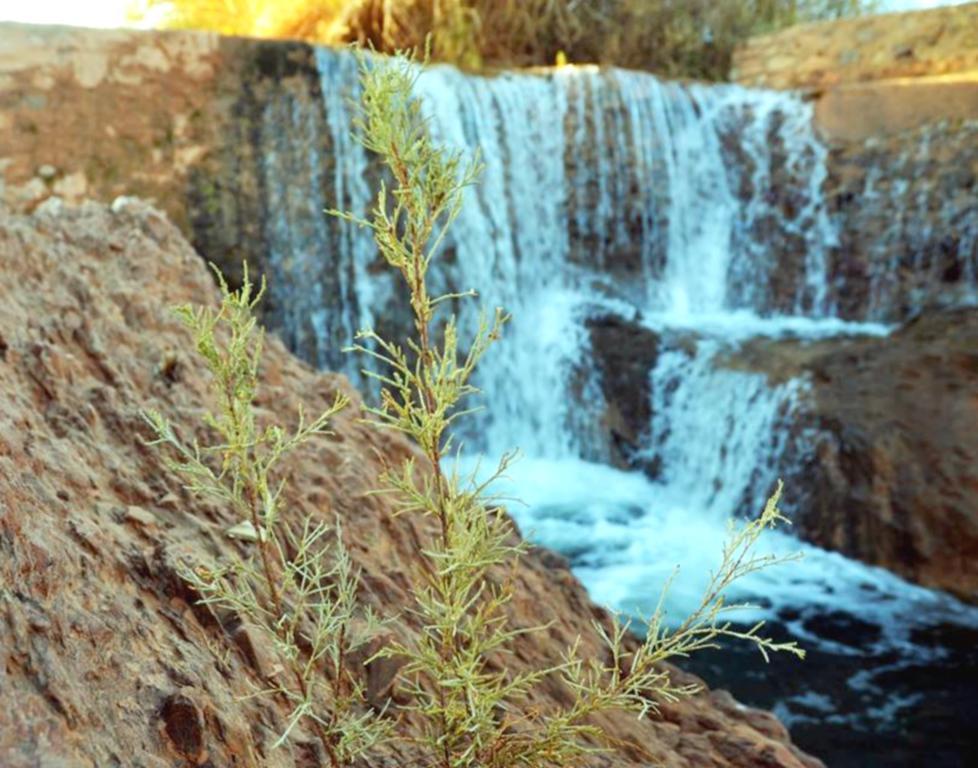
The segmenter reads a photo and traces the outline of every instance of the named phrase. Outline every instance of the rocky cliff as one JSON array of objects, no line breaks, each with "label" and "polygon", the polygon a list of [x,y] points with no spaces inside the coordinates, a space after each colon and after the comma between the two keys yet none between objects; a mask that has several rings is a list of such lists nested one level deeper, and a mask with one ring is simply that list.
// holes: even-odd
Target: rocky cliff
[{"label": "rocky cliff", "polygon": [[[201,429],[200,414],[209,404],[208,383],[193,354],[188,334],[167,309],[175,302],[214,302],[216,289],[202,261],[162,212],[131,199],[71,208],[51,200],[27,216],[0,209],[0,522],[0,762],[7,768],[34,766],[311,766],[319,764],[312,741],[300,733],[280,750],[269,749],[283,720],[275,704],[246,697],[272,667],[271,649],[232,616],[219,616],[196,604],[194,595],[177,575],[179,563],[235,556],[247,545],[227,539],[228,509],[191,497],[146,444],[141,409],[158,408],[187,436]],[[383,498],[367,495],[384,460],[403,456],[409,447],[358,423],[356,408],[338,418],[335,436],[307,447],[292,458],[288,509],[328,519],[339,514],[354,558],[363,571],[360,598],[395,620],[391,632],[413,631],[404,609],[409,604],[415,550],[429,530],[411,517],[394,517]],[[821,764],[792,747],[784,728],[769,714],[742,707],[722,692],[663,707],[662,715],[640,722],[631,717],[609,717],[600,723],[617,746],[614,755],[593,759],[592,765],[751,768],[759,765],[816,768]],[[607,619],[557,557],[536,550],[519,565],[513,620],[519,627],[552,623],[546,632],[519,638],[512,669],[557,662],[560,647],[581,632],[585,653],[601,653],[591,621]],[[271,339],[264,359],[258,407],[263,415],[290,422],[301,404],[313,411],[350,386],[341,377],[312,370]],[[377,707],[391,694],[392,669],[378,662],[362,670]],[[374,754],[370,766],[412,765],[410,749]],[[544,707],[564,695],[557,687],[545,687],[532,705]]]},{"label": "rocky cliff", "polygon": [[949,589],[973,602],[978,594],[978,579],[969,564],[974,558],[978,510],[972,502],[974,448],[969,437],[976,425],[972,349],[975,316],[972,311],[952,309],[974,302],[968,284],[978,265],[978,3],[933,10],[809,25],[753,40],[738,54],[735,77],[744,84],[803,90],[815,103],[815,120],[830,148],[827,192],[840,235],[831,268],[833,290],[841,316],[911,322],[890,339],[803,345],[764,344],[745,353],[761,370],[783,369],[789,359],[812,381],[811,421],[816,447],[796,479],[811,503],[803,506],[802,530],[816,542],[886,566],[923,583]]}]

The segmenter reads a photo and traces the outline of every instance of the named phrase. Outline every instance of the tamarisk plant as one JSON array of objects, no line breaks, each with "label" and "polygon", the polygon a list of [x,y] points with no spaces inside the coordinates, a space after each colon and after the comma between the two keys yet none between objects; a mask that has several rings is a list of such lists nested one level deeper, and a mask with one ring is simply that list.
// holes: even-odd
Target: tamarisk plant
[{"label": "tamarisk plant", "polygon": [[[387,264],[399,273],[409,294],[416,333],[402,345],[363,330],[352,349],[381,362],[382,371],[363,371],[380,383],[379,405],[369,409],[368,419],[380,428],[401,432],[416,443],[428,461],[421,467],[411,458],[383,473],[379,492],[390,496],[400,513],[433,517],[436,531],[419,555],[423,565],[413,610],[421,625],[417,638],[388,647],[383,653],[402,657],[406,662],[401,674],[425,725],[416,738],[438,768],[496,768],[574,765],[595,748],[587,746],[603,736],[589,718],[599,712],[623,708],[643,716],[660,702],[694,694],[694,687],[674,685],[661,662],[712,647],[724,636],[751,641],[765,654],[781,650],[803,656],[794,643],[776,643],[761,634],[763,622],[741,632],[726,620],[725,592],[735,580],[779,561],[752,553],[760,534],[783,520],[777,506],[780,488],[757,519],[731,531],[721,562],[696,610],[674,630],[665,623],[662,602],[647,622],[644,642],[631,637],[628,622],[615,618],[609,626],[596,625],[607,647],[607,662],[581,658],[578,644],[566,650],[563,661],[552,668],[512,674],[498,663],[522,631],[511,627],[508,610],[515,592],[511,580],[502,575],[526,549],[490,490],[494,482],[515,457],[507,453],[486,482],[444,467],[455,448],[450,428],[470,411],[465,401],[477,391],[471,380],[480,359],[499,338],[508,318],[502,310],[483,318],[466,352],[461,350],[456,318],[437,319],[438,309],[475,293],[430,295],[426,277],[443,239],[462,209],[464,190],[480,176],[481,162],[434,145],[412,88],[419,69],[409,56],[384,64],[362,59],[362,103],[357,125],[363,145],[381,158],[393,181],[382,185],[368,219],[337,211],[330,212],[371,231]],[[552,674],[562,679],[574,696],[572,705],[546,712],[533,712],[523,705],[534,686]]]},{"label": "tamarisk plant", "polygon": [[369,640],[379,624],[371,612],[357,606],[358,575],[345,548],[338,520],[333,529],[309,516],[298,525],[287,519],[282,497],[285,481],[277,473],[282,459],[299,446],[328,434],[330,420],[349,403],[340,394],[324,412],[308,422],[300,409],[298,425],[290,432],[277,425],[261,426],[254,406],[264,335],[254,315],[265,289],[264,280],[258,288],[250,280],[246,264],[242,288],[232,292],[216,268],[222,298],[219,308],[182,306],[174,311],[194,336],[196,348],[210,373],[219,409],[203,417],[216,439],[208,445],[184,442],[164,415],[152,410],[144,414],[156,437],[151,444],[166,447],[166,465],[184,478],[190,491],[226,506],[240,518],[226,533],[251,544],[251,554],[216,567],[202,565],[186,569],[181,575],[201,596],[200,602],[226,610],[258,629],[277,651],[278,667],[269,673],[257,695],[281,697],[289,704],[290,716],[275,746],[281,746],[301,721],[319,737],[332,768],[346,766],[387,736],[391,724],[367,710],[361,681],[347,669],[349,657]]}]

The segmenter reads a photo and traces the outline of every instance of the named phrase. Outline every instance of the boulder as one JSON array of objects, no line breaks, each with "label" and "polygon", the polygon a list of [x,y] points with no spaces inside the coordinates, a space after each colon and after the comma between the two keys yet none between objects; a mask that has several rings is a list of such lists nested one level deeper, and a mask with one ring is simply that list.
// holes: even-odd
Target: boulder
[{"label": "boulder", "polygon": [[774,383],[800,375],[808,382],[792,425],[792,437],[784,462],[792,515],[798,532],[812,542],[893,571],[919,584],[945,590],[974,603],[978,597],[978,308],[962,308],[924,313],[887,337],[842,338],[809,343],[787,340],[756,339],[731,356],[727,364],[766,373]]},{"label": "boulder", "polygon": [[[109,208],[92,202],[73,209],[51,199],[26,216],[0,208],[0,603],[0,764],[7,768],[43,765],[160,767],[171,765],[317,766],[313,739],[300,729],[279,749],[270,748],[285,724],[281,703],[251,696],[272,657],[262,638],[201,606],[178,574],[182,563],[238,556],[249,544],[223,535],[235,521],[227,508],[192,496],[151,447],[141,413],[146,407],[160,410],[183,436],[203,435],[202,412],[213,406],[207,375],[201,370],[188,333],[167,307],[181,302],[212,303],[218,297],[207,268],[163,213],[131,198]],[[385,497],[368,494],[384,464],[410,455],[408,444],[363,425],[356,405],[335,419],[335,434],[289,456],[288,511],[327,520],[339,515],[352,557],[361,570],[360,599],[394,620],[389,631],[403,637],[416,630],[409,614],[419,546],[432,531],[428,521],[395,514]],[[630,715],[610,715],[600,720],[616,751],[587,761],[589,766],[666,766],[816,768],[822,764],[792,746],[785,730],[768,716],[733,704],[729,697],[706,692],[640,721]],[[510,617],[516,627],[547,626],[545,631],[518,636],[509,664],[514,673],[559,663],[561,650],[580,634],[583,655],[602,653],[592,620],[608,621],[568,570],[551,568],[552,558],[530,553],[510,575],[518,586]],[[311,370],[270,337],[262,363],[259,416],[293,423],[301,406],[309,413],[325,407],[339,390],[358,398],[341,376]],[[372,753],[373,767],[417,765],[408,741]],[[366,683],[380,700],[392,683],[390,668],[369,668]],[[568,696],[554,681],[537,692],[529,706],[547,707]],[[402,727],[412,724],[412,714],[401,709]],[[679,684],[695,679],[674,669]]]}]

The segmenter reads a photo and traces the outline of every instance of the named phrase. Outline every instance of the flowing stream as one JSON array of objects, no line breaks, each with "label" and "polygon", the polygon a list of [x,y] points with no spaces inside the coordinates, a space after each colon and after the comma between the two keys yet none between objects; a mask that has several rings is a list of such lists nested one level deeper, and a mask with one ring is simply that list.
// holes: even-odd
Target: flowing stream
[{"label": "flowing stream", "polygon": [[[889,332],[882,324],[841,322],[829,297],[826,254],[839,238],[823,199],[826,151],[813,132],[811,107],[793,95],[725,86],[679,85],[634,72],[577,67],[537,73],[478,77],[435,66],[421,75],[416,86],[436,140],[483,158],[485,175],[469,196],[433,276],[440,290],[479,289],[479,305],[505,308],[515,318],[479,373],[487,409],[463,435],[467,456],[519,448],[524,455],[502,490],[524,500],[512,510],[525,534],[565,554],[596,600],[638,615],[651,609],[672,569],[682,568],[665,605],[676,618],[695,605],[710,568],[716,566],[729,517],[758,509],[780,473],[786,424],[807,384],[801,379],[770,387],[764,375],[725,368],[715,360],[749,337],[790,335],[804,339]],[[731,678],[718,663],[702,673],[755,703],[774,706],[787,722],[801,729],[805,748],[828,755],[836,733],[866,734],[866,745],[897,722],[909,729],[920,697],[903,682],[880,683],[885,673],[953,660],[956,649],[918,639],[935,627],[978,628],[975,612],[950,599],[777,532],[764,543],[772,552],[806,551],[805,561],[747,580],[737,596],[756,600],[775,631],[806,643],[817,660],[811,669],[780,665],[775,689],[759,685],[765,671],[739,655],[735,663],[757,672]],[[309,153],[292,151],[289,136],[311,130],[309,117],[288,100],[271,100],[265,111],[263,181],[277,217],[270,224],[272,290],[282,334],[320,365],[344,369],[356,380],[360,363],[340,352],[357,327],[396,326],[402,309],[392,277],[379,268],[369,234],[331,221],[318,212],[335,206],[363,216],[372,202],[371,159],[350,137],[358,87],[354,57],[324,48],[317,53],[328,133]],[[654,477],[612,469],[602,429],[603,402],[587,320],[602,314],[618,315],[659,336],[660,350],[650,373],[650,417],[641,451],[659,467]],[[462,330],[472,333],[478,314],[470,307],[461,313]],[[886,659],[876,668],[864,659]]]}]

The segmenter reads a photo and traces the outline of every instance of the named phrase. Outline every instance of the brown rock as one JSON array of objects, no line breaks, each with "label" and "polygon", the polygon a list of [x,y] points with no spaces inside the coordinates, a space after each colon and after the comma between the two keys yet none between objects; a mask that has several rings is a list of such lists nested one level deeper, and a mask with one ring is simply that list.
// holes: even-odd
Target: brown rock
[{"label": "brown rock", "polygon": [[797,436],[786,465],[795,467],[786,479],[791,490],[792,516],[801,535],[813,542],[894,571],[920,584],[951,591],[965,600],[978,601],[978,357],[978,309],[970,308],[926,313],[888,337],[830,340],[809,344],[792,341],[756,340],[731,358],[730,364],[766,372],[774,381],[804,374],[811,384],[795,426]]},{"label": "brown rock", "polygon": [[[885,133],[864,139],[834,142],[829,156],[828,202],[841,234],[839,247],[829,260],[829,291],[839,314],[847,318],[904,321],[928,306],[952,306],[971,302],[977,288],[974,266],[978,261],[978,197],[974,193],[978,180],[978,100],[969,121],[937,121],[891,135]],[[871,102],[849,109],[850,114],[873,110]]]},{"label": "brown rock", "polygon": [[888,79],[978,72],[978,44],[975,33],[978,28],[978,2],[914,12],[866,16],[857,18],[800,25],[752,39],[734,55],[733,79],[747,85],[784,89],[810,89],[817,92],[835,85]]},{"label": "brown rock", "polygon": [[190,695],[181,691],[168,696],[163,703],[160,714],[166,734],[179,754],[198,765],[204,755],[204,719],[201,711]]},{"label": "brown rock", "polygon": [[978,118],[978,75],[925,77],[854,84],[829,89],[817,100],[815,114],[816,123],[824,137],[831,141],[863,141],[872,137],[888,137],[927,125],[948,121],[953,123]]},{"label": "brown rock", "polygon": [[594,364],[597,368],[605,404],[602,429],[608,435],[610,459],[617,466],[625,468],[638,466],[637,454],[651,422],[651,384],[650,375],[658,355],[659,343],[658,335],[637,322],[613,315],[604,315],[587,319],[586,323],[590,336]]},{"label": "brown rock", "polygon": [[[166,308],[176,302],[213,302],[217,294],[205,266],[163,215],[132,200],[112,211],[101,205],[45,207],[28,217],[0,210],[0,395],[0,681],[5,705],[0,709],[0,764],[7,768],[39,765],[161,766],[174,764],[174,754],[197,765],[315,766],[311,739],[299,729],[286,747],[269,749],[284,724],[281,702],[246,697],[262,682],[246,653],[227,638],[234,624],[200,607],[178,575],[181,565],[237,556],[246,545],[222,535],[233,520],[227,509],[191,497],[146,442],[140,410],[158,407],[188,437],[199,431],[201,410],[211,405],[208,379],[194,363],[187,332]],[[295,515],[340,516],[352,556],[363,572],[360,597],[381,614],[402,616],[390,629],[401,636],[414,630],[403,611],[410,604],[416,547],[431,532],[426,522],[394,514],[384,498],[368,495],[386,458],[406,455],[410,448],[361,424],[355,407],[336,418],[336,434],[292,455],[288,507]],[[673,707],[673,721],[609,714],[598,722],[618,748],[589,765],[728,766],[755,758],[783,767],[803,765],[781,732],[755,728],[705,694]],[[602,653],[591,619],[602,614],[567,570],[554,576],[541,558],[529,554],[515,572],[514,626],[550,625],[548,631],[520,636],[510,663],[513,671],[558,663],[561,648],[580,634],[583,654]],[[309,413],[327,405],[338,390],[352,393],[343,378],[311,370],[269,339],[257,404],[263,415],[292,423],[301,403]],[[400,743],[371,756],[370,765],[411,765],[410,748]],[[529,706],[547,708],[567,696],[553,681],[535,693]],[[368,682],[377,698],[387,692],[393,670],[377,668]]]}]

